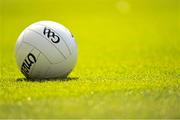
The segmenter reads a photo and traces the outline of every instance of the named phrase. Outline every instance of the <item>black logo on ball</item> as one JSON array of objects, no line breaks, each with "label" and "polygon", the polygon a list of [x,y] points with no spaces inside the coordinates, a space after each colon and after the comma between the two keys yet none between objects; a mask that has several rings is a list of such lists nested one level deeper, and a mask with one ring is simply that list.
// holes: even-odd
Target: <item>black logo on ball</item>
[{"label": "black logo on ball", "polygon": [[45,27],[43,33],[46,37],[50,39],[53,43],[59,43],[60,41],[60,37],[54,32],[52,30]]},{"label": "black logo on ball", "polygon": [[27,77],[29,77],[29,72],[31,68],[31,67],[35,62],[36,64],[36,60],[37,61],[35,56],[31,53],[29,53],[22,64],[21,69],[22,73]]}]

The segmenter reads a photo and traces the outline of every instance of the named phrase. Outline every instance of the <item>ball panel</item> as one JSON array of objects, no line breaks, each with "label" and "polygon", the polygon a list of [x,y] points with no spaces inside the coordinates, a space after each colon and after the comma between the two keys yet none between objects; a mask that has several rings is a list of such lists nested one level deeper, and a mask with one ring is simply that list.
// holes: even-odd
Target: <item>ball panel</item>
[{"label": "ball panel", "polygon": [[24,42],[25,42],[33,46],[37,49],[41,51],[49,60],[52,63],[57,63],[61,62],[65,60],[65,57],[59,52],[58,51],[51,43],[39,34],[33,31],[29,30],[28,29],[25,33],[24,38]]},{"label": "ball panel", "polygon": [[46,74],[49,69],[50,64],[48,60],[42,55],[44,54],[40,54],[35,65],[34,65],[30,74],[31,78],[37,78],[35,79],[42,78],[46,78]]},{"label": "ball panel", "polygon": [[30,53],[34,55],[36,60],[35,64],[33,64],[31,70],[30,68],[29,76],[31,74],[34,68],[35,65],[36,67],[37,62],[39,59],[40,53],[41,55],[40,51],[35,48],[30,52]]},{"label": "ball panel", "polygon": [[34,31],[35,31],[43,36],[48,40],[49,40],[49,41],[53,46],[54,44],[55,49],[56,47],[60,53],[64,55],[62,56],[66,56],[64,57],[67,58],[70,56],[71,52],[71,51],[69,47],[68,48],[69,44],[67,44],[63,37],[60,36],[62,35],[58,35],[60,34],[51,28],[53,27],[48,27],[44,25],[36,24],[35,25],[31,25],[28,29]]},{"label": "ball panel", "polygon": [[28,45],[29,44],[26,44],[22,42],[21,43],[19,47],[16,51],[16,61],[19,68],[20,69],[25,58],[28,54],[29,53],[33,50],[33,47]]},{"label": "ball panel", "polygon": [[34,48],[32,49],[34,50],[32,50],[26,55],[24,60],[21,66],[21,71],[26,77],[31,78],[31,76],[30,75],[33,70],[33,69],[37,62],[38,58],[40,54],[40,51]]},{"label": "ball panel", "polygon": [[19,36],[16,43],[16,54],[18,50],[19,49],[22,42],[23,41],[24,31],[19,35]]},{"label": "ball panel", "polygon": [[66,45],[67,45],[70,52],[71,53],[72,53],[74,49],[74,45],[76,44],[72,44],[73,40],[74,40],[72,35],[69,29],[68,29],[62,25],[56,22],[48,21],[40,21],[42,22],[37,22],[36,25],[40,25],[48,27],[54,30],[54,32],[55,30],[57,34],[62,37]]},{"label": "ball panel", "polygon": [[51,78],[54,76],[55,78],[60,77],[66,76],[69,72],[71,72],[72,69],[75,65],[76,61],[76,57],[75,57],[71,55],[71,56],[64,61],[60,63],[56,64],[51,64],[47,73],[47,75],[50,79]]}]

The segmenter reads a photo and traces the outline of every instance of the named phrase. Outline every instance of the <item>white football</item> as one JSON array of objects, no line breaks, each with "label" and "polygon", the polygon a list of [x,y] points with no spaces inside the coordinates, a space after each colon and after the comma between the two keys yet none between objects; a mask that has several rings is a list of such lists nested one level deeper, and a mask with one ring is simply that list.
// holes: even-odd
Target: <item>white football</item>
[{"label": "white football", "polygon": [[36,79],[40,79],[59,78],[63,78],[65,77],[71,72],[75,65],[77,60],[77,46],[74,38],[70,31],[67,28],[60,24],[55,22],[49,21],[41,21],[30,25],[22,32],[18,38],[16,45],[16,58],[17,64],[20,70],[27,78]]}]

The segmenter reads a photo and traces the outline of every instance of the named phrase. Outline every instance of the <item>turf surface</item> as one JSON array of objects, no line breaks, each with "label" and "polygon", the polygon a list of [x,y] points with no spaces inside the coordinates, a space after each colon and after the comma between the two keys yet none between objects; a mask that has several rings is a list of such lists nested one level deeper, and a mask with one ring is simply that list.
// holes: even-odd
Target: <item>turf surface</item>
[{"label": "turf surface", "polygon": [[[79,0],[59,0],[38,0],[34,1],[28,0],[0,0],[1,9],[0,20],[1,31],[0,32],[0,44],[1,52],[0,65],[1,69],[0,76],[0,118],[180,118],[180,35],[179,37],[180,29],[180,4],[178,0],[91,0],[87,1]],[[41,20],[53,20],[61,23],[68,27],[73,33],[76,39],[78,46],[78,63],[74,70],[66,80],[54,80],[30,81],[24,78],[17,68],[15,60],[14,50],[17,37],[24,28],[33,22]]]}]

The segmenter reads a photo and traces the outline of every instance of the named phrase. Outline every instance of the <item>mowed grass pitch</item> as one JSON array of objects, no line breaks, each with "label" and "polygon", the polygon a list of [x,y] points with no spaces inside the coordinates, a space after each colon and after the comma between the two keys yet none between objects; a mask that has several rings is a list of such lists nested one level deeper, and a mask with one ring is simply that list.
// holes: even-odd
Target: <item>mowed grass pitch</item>
[{"label": "mowed grass pitch", "polygon": [[[180,118],[180,38],[179,9],[180,5],[178,0],[99,0],[91,0],[87,1],[79,0],[64,1],[52,0],[38,0],[34,1],[12,0],[1,0],[1,38],[0,43],[1,53],[0,66],[1,64],[0,85],[0,118]],[[57,80],[27,81],[17,68],[14,53],[15,43],[18,36],[23,29],[30,24],[40,20],[53,20],[61,23],[68,27],[73,33],[76,39],[78,46],[78,62],[75,68],[67,80]]]}]

